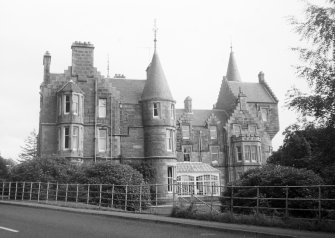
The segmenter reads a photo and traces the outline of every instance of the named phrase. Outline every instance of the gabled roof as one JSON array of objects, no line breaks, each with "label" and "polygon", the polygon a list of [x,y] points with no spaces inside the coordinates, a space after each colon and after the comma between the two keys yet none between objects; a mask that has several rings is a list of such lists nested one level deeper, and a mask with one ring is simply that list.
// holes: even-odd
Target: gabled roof
[{"label": "gabled roof", "polygon": [[75,83],[71,80],[67,82],[56,92],[73,92],[83,94],[83,92],[76,83]]},{"label": "gabled roof", "polygon": [[164,71],[163,71],[156,49],[155,51],[152,60],[150,64],[147,69],[147,79],[144,87],[143,92],[141,99],[143,100],[147,100],[160,99],[174,101],[171,93],[169,87],[168,83],[165,77]]},{"label": "gabled roof", "polygon": [[228,81],[228,84],[232,92],[236,98],[238,97],[240,90],[241,89],[243,93],[247,96],[247,102],[256,102],[263,103],[261,102],[268,103],[275,103],[278,101],[272,95],[263,85],[259,83],[243,82],[236,82]]},{"label": "gabled roof", "polygon": [[239,71],[237,65],[233,50],[232,52],[231,50],[228,66],[226,76],[228,80],[228,81],[232,81],[241,82],[241,79]]},{"label": "gabled roof", "polygon": [[221,172],[217,169],[213,167],[208,164],[200,162],[177,162],[176,169],[177,173],[219,173]]},{"label": "gabled roof", "polygon": [[[196,110],[192,110],[192,113],[186,113],[190,118],[191,116],[191,122],[193,126],[204,126],[206,123],[207,119],[209,119],[212,114],[221,122],[223,123],[227,120],[228,114],[223,110],[218,110],[212,109],[214,110],[199,109],[201,110],[197,109]],[[184,112],[185,113],[184,109],[176,109],[176,113],[177,119],[178,119],[183,116]]]},{"label": "gabled roof", "polygon": [[120,93],[121,103],[123,103],[138,104],[141,99],[141,97],[146,80],[140,80],[120,79],[119,79],[114,78],[110,79],[112,83],[112,87],[115,87]]}]

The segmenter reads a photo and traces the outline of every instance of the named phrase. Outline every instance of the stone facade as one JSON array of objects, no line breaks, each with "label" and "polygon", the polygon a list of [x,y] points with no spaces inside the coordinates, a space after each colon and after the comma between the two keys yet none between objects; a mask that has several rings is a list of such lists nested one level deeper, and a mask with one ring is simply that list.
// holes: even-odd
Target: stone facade
[{"label": "stone facade", "polygon": [[[133,80],[119,77],[107,78],[100,74],[94,66],[94,46],[89,43],[75,42],[72,46],[72,65],[61,74],[50,73],[51,57],[48,51],[44,56],[44,79],[40,89],[39,156],[44,157],[65,157],[77,163],[92,161],[106,160],[116,163],[148,163],[156,169],[157,176],[152,183],[168,184],[177,177],[175,167],[181,162],[192,162],[199,166],[199,162],[210,165],[219,171],[219,181],[222,186],[237,179],[242,172],[265,163],[271,152],[271,140],[279,129],[277,99],[265,81],[263,72],[259,74],[258,83],[245,83],[241,81],[233,53],[231,52],[227,76],[223,78],[217,102],[213,108],[208,110],[192,109],[192,98],[186,97],[183,109],[175,109],[175,104],[156,51],[148,68],[146,80]],[[168,186],[159,192],[171,192]],[[202,171],[193,171],[196,175]]]}]

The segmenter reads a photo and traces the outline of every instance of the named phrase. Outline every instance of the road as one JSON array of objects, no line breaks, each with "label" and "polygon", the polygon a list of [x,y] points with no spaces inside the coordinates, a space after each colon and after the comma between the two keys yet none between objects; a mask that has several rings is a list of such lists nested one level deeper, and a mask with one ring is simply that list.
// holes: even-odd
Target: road
[{"label": "road", "polygon": [[160,237],[167,238],[176,238],[180,237],[184,238],[207,237],[215,238],[256,237],[251,235],[247,236],[208,229],[177,225],[125,219],[115,217],[85,214],[75,213],[64,211],[59,211],[40,208],[35,208],[0,204],[0,237],[3,238],[61,238],[100,238],[98,237],[107,238],[156,238]]}]

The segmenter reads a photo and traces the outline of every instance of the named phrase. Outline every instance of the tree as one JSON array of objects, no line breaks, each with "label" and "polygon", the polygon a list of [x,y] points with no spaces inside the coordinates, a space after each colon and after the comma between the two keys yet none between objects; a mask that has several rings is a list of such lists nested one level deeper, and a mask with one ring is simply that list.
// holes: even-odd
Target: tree
[{"label": "tree", "polygon": [[8,177],[9,173],[6,161],[0,154],[0,179],[6,179]]},{"label": "tree", "polygon": [[22,160],[21,161],[29,160],[37,157],[37,147],[38,135],[36,132],[36,130],[33,130],[30,134],[25,140],[25,142],[24,146],[21,146],[22,151],[21,152],[18,157]]},{"label": "tree", "polygon": [[301,37],[301,39],[306,41],[312,45],[308,49],[300,47],[294,49],[299,52],[303,65],[297,67],[297,71],[299,76],[307,80],[311,89],[311,94],[303,94],[299,89],[294,89],[289,92],[288,104],[289,108],[293,109],[300,113],[306,125],[311,121],[319,126],[324,127],[334,127],[335,123],[335,80],[334,63],[335,51],[333,52],[335,29],[335,0],[328,0],[328,6],[321,6],[308,3],[305,12],[305,18],[302,22],[292,17],[290,20],[293,25],[295,30]]},{"label": "tree", "polygon": [[313,171],[322,177],[326,184],[335,184],[335,174],[331,172],[331,168],[335,168],[335,148],[334,144],[335,138],[335,128],[330,127],[318,128],[312,125],[310,125],[302,129],[296,126],[286,129],[284,143],[280,148],[269,157],[268,163],[277,165],[288,166],[299,168],[305,168]]}]

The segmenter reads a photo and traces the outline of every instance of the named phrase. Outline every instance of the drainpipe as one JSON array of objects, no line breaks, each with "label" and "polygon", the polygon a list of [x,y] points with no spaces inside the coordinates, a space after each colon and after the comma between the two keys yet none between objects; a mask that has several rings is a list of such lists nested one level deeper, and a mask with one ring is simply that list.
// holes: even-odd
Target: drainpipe
[{"label": "drainpipe", "polygon": [[94,163],[96,163],[96,146],[97,142],[96,144],[97,136],[97,82],[98,78],[96,78],[95,81],[95,94],[94,111]]},{"label": "drainpipe", "polygon": [[111,107],[110,118],[110,152],[111,164],[112,162],[113,158],[112,160],[113,152],[112,154],[113,142],[113,119],[112,115],[113,111],[113,103],[112,101],[113,99],[111,95],[110,99],[111,105],[110,109]]}]

